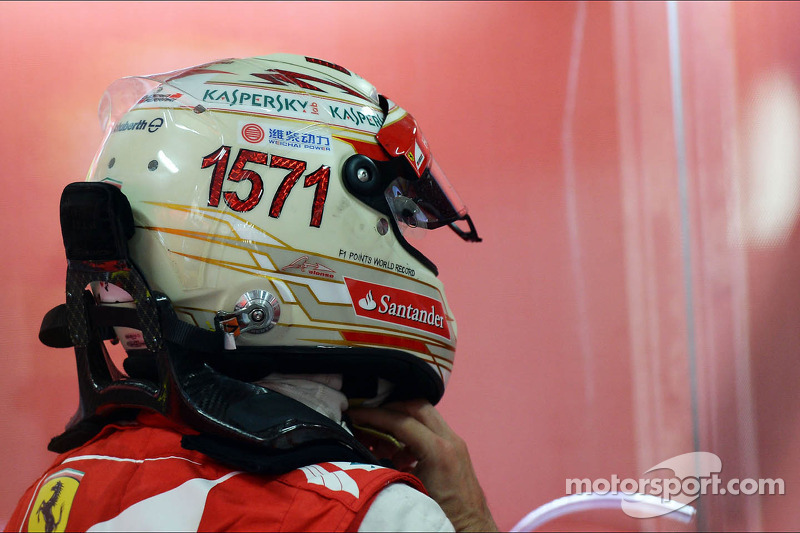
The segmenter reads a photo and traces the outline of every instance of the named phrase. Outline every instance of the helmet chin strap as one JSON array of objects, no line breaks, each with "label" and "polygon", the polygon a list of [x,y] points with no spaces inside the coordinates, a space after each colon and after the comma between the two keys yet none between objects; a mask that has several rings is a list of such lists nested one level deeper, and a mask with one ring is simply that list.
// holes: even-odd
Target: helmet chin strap
[{"label": "helmet chin strap", "polygon": [[[66,431],[52,440],[48,448],[62,453],[86,442],[108,423],[139,409],[149,409],[186,424],[201,433],[183,438],[184,447],[198,450],[216,459],[249,471],[278,473],[323,460],[378,463],[377,459],[346,430],[327,417],[293,399],[260,386],[235,379],[214,370],[195,349],[223,351],[224,333],[204,330],[180,321],[166,296],[150,291],[144,279],[128,255],[127,242],[133,233],[133,223],[127,198],[115,187],[105,183],[74,183],[66,187],[61,200],[62,231],[68,261],[67,278],[67,302],[47,313],[39,337],[47,345],[59,347],[75,346],[81,403]],[[117,369],[106,352],[103,340],[111,337],[114,326],[141,330],[149,354],[156,363],[156,380],[126,376]],[[85,287],[96,281],[117,284],[134,298],[135,308],[111,307],[96,303]]]}]

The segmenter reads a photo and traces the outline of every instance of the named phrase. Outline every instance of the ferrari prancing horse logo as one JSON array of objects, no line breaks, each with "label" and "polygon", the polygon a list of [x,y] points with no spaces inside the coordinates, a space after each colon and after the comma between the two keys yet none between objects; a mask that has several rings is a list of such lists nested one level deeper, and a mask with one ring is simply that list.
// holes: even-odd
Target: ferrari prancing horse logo
[{"label": "ferrari prancing horse logo", "polygon": [[32,532],[62,532],[66,530],[67,523],[72,504],[84,473],[71,469],[65,469],[51,475],[45,479],[43,484],[38,492],[31,508],[27,531]]}]

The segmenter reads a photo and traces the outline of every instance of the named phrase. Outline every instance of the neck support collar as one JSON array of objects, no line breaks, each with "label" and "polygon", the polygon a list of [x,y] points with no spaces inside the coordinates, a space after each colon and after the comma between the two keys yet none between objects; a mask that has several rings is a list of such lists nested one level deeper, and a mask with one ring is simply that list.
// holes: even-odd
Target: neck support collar
[{"label": "neck support collar", "polygon": [[[149,409],[181,422],[200,432],[199,436],[185,436],[183,445],[248,471],[279,473],[319,461],[349,461],[378,463],[374,456],[342,427],[302,403],[265,388],[222,374],[210,366],[198,350],[223,351],[223,334],[195,327],[178,320],[167,296],[150,291],[143,277],[129,257],[127,243],[135,230],[130,205],[122,192],[108,183],[71,183],[64,190],[61,201],[62,233],[68,262],[66,303],[50,311],[43,321],[40,338],[47,346],[62,347],[73,346],[77,360],[80,404],[65,433],[54,438],[48,447],[52,451],[63,452],[82,444],[98,433],[108,423],[142,409]],[[149,377],[126,376],[115,367],[106,350],[102,340],[113,337],[112,326],[125,326],[141,330],[147,347],[145,355],[156,363]],[[135,309],[112,308],[96,303],[86,287],[95,280],[117,284],[134,298]]]}]

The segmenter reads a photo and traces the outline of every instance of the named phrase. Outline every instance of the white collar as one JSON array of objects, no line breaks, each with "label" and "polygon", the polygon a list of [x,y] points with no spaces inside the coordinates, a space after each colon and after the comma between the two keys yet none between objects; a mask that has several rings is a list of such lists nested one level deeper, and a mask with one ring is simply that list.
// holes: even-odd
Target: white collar
[{"label": "white collar", "polygon": [[[342,374],[287,374],[273,373],[254,383],[287,396],[300,402],[320,413],[347,429],[346,425],[342,421],[342,415],[349,405],[346,395],[341,391],[343,382]],[[393,384],[379,377],[378,382],[378,394],[373,398],[364,401],[359,404],[368,407],[375,407],[383,403],[393,389]]]},{"label": "white collar", "polygon": [[322,374],[292,375],[273,373],[255,383],[259,385],[299,401],[309,407],[329,418],[338,424],[342,425],[342,414],[348,407],[347,397],[341,392],[342,384],[342,376],[338,374]]}]

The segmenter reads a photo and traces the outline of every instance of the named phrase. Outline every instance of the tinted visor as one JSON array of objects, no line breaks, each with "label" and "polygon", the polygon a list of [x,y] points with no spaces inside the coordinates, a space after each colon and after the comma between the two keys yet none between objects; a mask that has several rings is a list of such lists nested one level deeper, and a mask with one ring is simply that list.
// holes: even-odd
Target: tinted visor
[{"label": "tinted visor", "polygon": [[407,179],[400,177],[391,182],[385,192],[386,199],[397,221],[402,222],[412,227],[419,227],[427,229],[434,229],[464,218],[467,213],[467,209],[460,201],[452,188],[448,190],[442,187],[443,183],[437,176],[444,176],[437,164],[433,160],[421,177],[414,179]]},{"label": "tinted visor", "polygon": [[[385,191],[386,200],[396,220],[400,223],[413,227],[432,229],[448,225],[465,240],[479,241],[473,225],[467,213],[466,207],[431,154],[427,141],[421,133],[415,119],[405,111],[395,106],[390,109],[385,124],[375,137],[392,157],[402,156],[410,165],[410,171],[392,180]],[[470,228],[465,231],[456,227],[455,222],[465,220]]]}]

